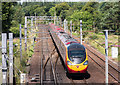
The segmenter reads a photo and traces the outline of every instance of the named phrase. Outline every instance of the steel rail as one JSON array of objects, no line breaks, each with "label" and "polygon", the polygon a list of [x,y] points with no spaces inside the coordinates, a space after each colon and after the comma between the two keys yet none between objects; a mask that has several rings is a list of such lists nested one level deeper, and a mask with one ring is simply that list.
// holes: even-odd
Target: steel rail
[{"label": "steel rail", "polygon": [[[98,56],[98,55],[94,53],[86,47],[87,49],[88,50],[100,59],[104,62],[106,61],[104,60]],[[120,71],[119,70],[115,68],[111,65],[108,63],[108,65],[119,73],[120,73]]]},{"label": "steel rail", "polygon": [[[43,74],[45,70],[45,68],[49,60],[50,60],[51,65],[52,69],[53,77],[54,77],[54,81],[55,85],[57,85],[56,75],[54,69],[52,61],[50,58],[49,56],[46,60],[46,61],[42,69],[42,77],[41,75],[42,79],[40,80],[43,81]],[[43,83],[44,82],[42,82],[42,83]]]},{"label": "steel rail", "polygon": [[[45,75],[44,74],[48,62],[50,60],[51,68],[52,70],[53,81],[55,85],[57,85],[57,80],[56,80],[56,73],[55,73],[54,66],[52,61],[51,58],[53,54],[55,53],[55,48],[52,51],[48,51],[51,52],[50,55],[48,55],[48,58],[46,60],[44,64],[44,65],[43,65],[43,59],[41,59],[41,61],[43,66],[41,66],[41,84],[44,84],[44,82],[43,81],[45,81],[45,80],[43,80]],[[43,51],[43,47],[42,47],[42,52],[45,52]],[[49,32],[48,32],[49,33]],[[47,44],[48,44],[48,43]],[[43,45],[42,45],[43,46]],[[48,47],[48,46],[47,47]],[[52,80],[51,81],[52,81]]]},{"label": "steel rail", "polygon": [[72,85],[75,85],[75,81],[74,83],[73,79],[70,79],[70,80],[72,83]]},{"label": "steel rail", "polygon": [[86,85],[88,85],[88,84],[85,78],[82,80],[84,81]]},{"label": "steel rail", "polygon": [[[89,56],[91,55],[88,55],[93,61],[103,69],[105,70],[105,67],[102,66],[96,61],[91,57]],[[120,82],[114,75],[113,77],[113,74],[109,72],[107,73],[117,81]]]},{"label": "steel rail", "polygon": [[[41,43],[42,47],[41,48],[42,52],[40,53],[42,53],[41,62],[41,85],[43,84],[43,39]],[[43,37],[43,34],[40,36]]]},{"label": "steel rail", "polygon": [[41,85],[43,84],[43,80],[42,75],[43,77],[42,73],[43,75],[42,71],[43,73],[43,64],[42,66],[43,62],[43,59],[41,57]]},{"label": "steel rail", "polygon": [[54,66],[50,57],[51,68],[52,66],[52,71],[54,79],[54,81],[55,85],[57,85],[56,75],[55,70],[53,66]]}]

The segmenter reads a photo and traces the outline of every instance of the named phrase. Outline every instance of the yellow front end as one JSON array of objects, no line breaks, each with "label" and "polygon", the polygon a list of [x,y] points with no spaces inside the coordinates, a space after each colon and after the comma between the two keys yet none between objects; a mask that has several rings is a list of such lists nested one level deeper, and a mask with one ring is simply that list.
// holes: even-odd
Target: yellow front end
[{"label": "yellow front end", "polygon": [[83,62],[79,64],[75,64],[70,61],[68,57],[68,53],[66,56],[67,56],[67,59],[65,59],[71,63],[71,65],[68,65],[68,62],[67,64],[68,72],[71,73],[86,73],[88,65],[88,63],[86,65],[85,62],[89,62],[88,61],[87,50],[86,53],[86,58]]}]

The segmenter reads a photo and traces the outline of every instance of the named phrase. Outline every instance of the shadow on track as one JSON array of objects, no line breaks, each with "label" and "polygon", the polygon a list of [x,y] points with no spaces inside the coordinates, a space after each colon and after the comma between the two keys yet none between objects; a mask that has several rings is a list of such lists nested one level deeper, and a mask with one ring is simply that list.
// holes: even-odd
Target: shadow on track
[{"label": "shadow on track", "polygon": [[77,74],[79,73],[74,74],[66,73],[66,75],[69,79],[78,80],[89,79],[90,78],[90,74],[87,72],[85,73]]}]

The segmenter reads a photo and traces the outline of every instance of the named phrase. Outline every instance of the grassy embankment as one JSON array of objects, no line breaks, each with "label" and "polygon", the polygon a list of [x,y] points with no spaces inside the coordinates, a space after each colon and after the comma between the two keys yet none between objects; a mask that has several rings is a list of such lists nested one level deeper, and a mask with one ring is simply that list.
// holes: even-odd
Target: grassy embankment
[{"label": "grassy embankment", "polygon": [[[20,81],[20,73],[17,69],[17,68],[23,73],[28,73],[26,68],[27,66],[27,61],[28,61],[31,56],[32,58],[33,51],[33,47],[34,47],[33,43],[33,39],[28,39],[27,42],[27,47],[28,47],[26,52],[25,50],[25,46],[24,39],[22,39],[22,61],[20,61],[20,50],[19,52],[20,48],[20,42],[19,38],[15,38],[13,41],[13,44],[18,44],[18,46],[16,47],[14,47],[14,59],[15,69],[14,67],[15,71],[16,83],[19,83]],[[33,33],[32,35],[31,33],[28,29],[28,38],[32,38],[36,36],[38,35]],[[36,28],[34,31],[38,31]],[[23,32],[25,31],[23,30],[22,30]]]},{"label": "grassy embankment", "polygon": [[[90,32],[86,35],[83,34],[83,36],[86,36],[84,37],[84,41],[92,46],[92,47],[96,48],[96,49],[103,54],[105,54],[105,48],[102,47],[102,46],[105,46],[105,36],[104,33],[100,32],[99,33],[93,33],[93,32]],[[114,43],[118,42],[118,35],[113,35],[113,34],[110,34],[108,35],[108,46],[110,46],[113,45]],[[109,49],[108,49],[108,56],[109,56],[109,58],[111,58],[111,55],[113,55],[111,54],[111,47],[109,47]],[[118,61],[119,60],[120,61],[120,53],[119,55],[118,58],[112,60]],[[75,35],[75,36],[79,37],[80,35],[78,33],[73,33],[73,35]],[[120,47],[119,47],[119,51],[120,51]],[[101,44],[102,46],[98,45]],[[118,45],[118,43],[116,45]],[[98,42],[98,43],[95,43]],[[95,41],[97,41],[95,42]],[[98,44],[98,43],[100,43]],[[120,44],[119,45],[120,45]]]}]

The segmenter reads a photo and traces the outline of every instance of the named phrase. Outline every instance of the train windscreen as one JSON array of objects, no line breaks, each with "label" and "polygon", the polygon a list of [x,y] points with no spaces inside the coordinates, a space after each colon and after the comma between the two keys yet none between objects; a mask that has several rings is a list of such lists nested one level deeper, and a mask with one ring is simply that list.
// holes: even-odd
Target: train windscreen
[{"label": "train windscreen", "polygon": [[75,64],[79,64],[83,62],[85,60],[86,56],[85,48],[83,46],[79,46],[81,45],[75,43],[74,46],[70,46],[68,50],[68,57],[70,60],[71,61]]}]

